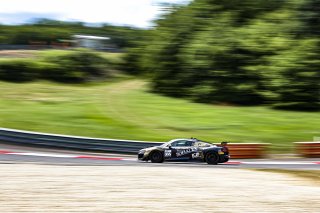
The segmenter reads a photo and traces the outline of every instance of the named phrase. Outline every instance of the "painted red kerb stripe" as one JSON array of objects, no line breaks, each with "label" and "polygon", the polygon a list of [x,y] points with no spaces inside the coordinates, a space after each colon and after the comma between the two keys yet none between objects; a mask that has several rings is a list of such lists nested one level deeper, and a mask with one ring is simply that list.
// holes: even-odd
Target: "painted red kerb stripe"
[{"label": "painted red kerb stripe", "polygon": [[84,156],[77,156],[73,158],[87,159],[100,160],[123,160],[123,158],[116,158],[104,157],[92,156],[88,156],[82,155]]},{"label": "painted red kerb stripe", "polygon": [[229,162],[224,163],[221,165],[225,164],[230,165],[240,165],[241,163],[242,162],[235,161],[231,161]]},{"label": "painted red kerb stripe", "polygon": [[4,150],[0,150],[0,154],[7,154],[12,153],[12,152]]}]

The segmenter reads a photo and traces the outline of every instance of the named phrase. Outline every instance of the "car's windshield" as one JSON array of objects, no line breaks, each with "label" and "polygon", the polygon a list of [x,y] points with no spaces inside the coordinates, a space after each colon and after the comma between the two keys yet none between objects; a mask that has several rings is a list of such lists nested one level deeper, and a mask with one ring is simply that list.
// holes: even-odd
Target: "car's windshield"
[{"label": "car's windshield", "polygon": [[161,145],[161,147],[167,147],[171,146],[172,147],[180,147],[193,146],[195,142],[190,140],[184,139],[179,139],[177,140],[172,140],[168,142]]},{"label": "car's windshield", "polygon": [[159,147],[164,147],[162,148],[167,147],[170,145],[170,142],[167,142],[163,144]]},{"label": "car's windshield", "polygon": [[161,145],[161,147],[170,147],[168,146],[175,147],[186,147],[190,146],[205,147],[209,147],[214,145],[207,143],[199,141],[196,141],[188,139],[175,139]]}]

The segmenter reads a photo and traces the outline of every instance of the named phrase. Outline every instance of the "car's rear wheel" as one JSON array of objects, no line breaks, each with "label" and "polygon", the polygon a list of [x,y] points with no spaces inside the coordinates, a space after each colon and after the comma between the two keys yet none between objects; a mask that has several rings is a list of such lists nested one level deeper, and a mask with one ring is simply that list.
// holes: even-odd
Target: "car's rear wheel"
[{"label": "car's rear wheel", "polygon": [[163,154],[159,151],[153,151],[150,155],[150,159],[152,163],[162,163],[164,161],[163,156]]},{"label": "car's rear wheel", "polygon": [[210,164],[214,165],[218,164],[219,160],[219,155],[215,152],[210,152],[206,154],[206,158],[205,158],[207,163]]}]

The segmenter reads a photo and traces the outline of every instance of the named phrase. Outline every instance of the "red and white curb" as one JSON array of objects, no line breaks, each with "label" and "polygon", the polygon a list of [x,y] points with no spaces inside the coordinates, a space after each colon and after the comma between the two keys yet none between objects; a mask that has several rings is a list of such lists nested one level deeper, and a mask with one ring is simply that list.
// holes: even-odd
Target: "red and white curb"
[{"label": "red and white curb", "polygon": [[[120,161],[137,161],[137,159],[136,158],[132,158],[110,157],[102,156],[80,155],[64,154],[48,153],[44,153],[22,152],[16,152],[4,150],[0,150],[0,155],[14,155],[27,156],[44,157],[65,158],[84,159],[95,160],[99,160]],[[230,161],[222,164],[227,165],[319,165],[320,167],[320,161],[318,162],[295,161],[269,161],[263,160],[265,161]]]},{"label": "red and white curb", "polygon": [[45,157],[64,158],[72,158],[81,159],[100,160],[121,161],[134,161],[137,159],[131,158],[112,157],[100,156],[81,155],[64,154],[48,153],[40,153],[22,152],[15,152],[4,150],[0,150],[0,154],[5,155],[13,155],[28,156]]}]

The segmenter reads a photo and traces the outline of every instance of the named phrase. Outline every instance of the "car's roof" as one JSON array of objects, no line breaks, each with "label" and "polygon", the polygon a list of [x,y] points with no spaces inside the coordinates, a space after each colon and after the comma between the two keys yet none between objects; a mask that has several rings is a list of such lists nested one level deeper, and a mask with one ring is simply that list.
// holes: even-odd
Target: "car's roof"
[{"label": "car's roof", "polygon": [[175,138],[177,139],[173,139],[169,141],[182,140],[193,140],[189,138],[190,139],[182,138]]},{"label": "car's roof", "polygon": [[194,138],[187,138],[189,139],[183,138],[176,138],[178,139],[173,139],[165,143],[171,143],[175,141],[184,140],[196,142],[206,143],[211,144],[208,142],[202,141],[198,139]]},{"label": "car's roof", "polygon": [[188,139],[184,138],[176,138],[178,139],[173,139],[167,142],[172,142],[180,140],[194,141],[201,141],[197,139],[193,139],[189,138]]}]

